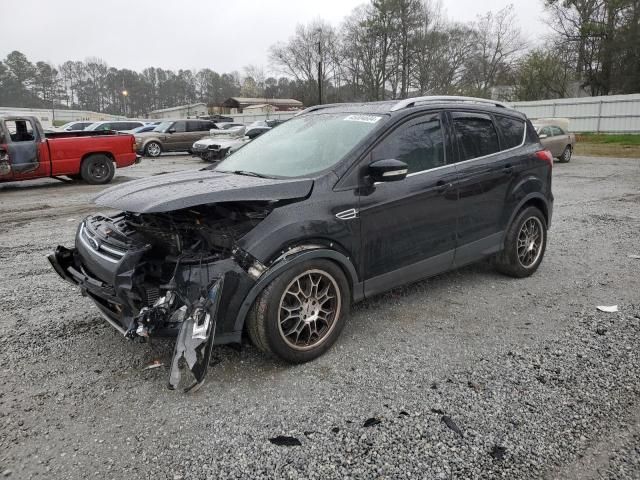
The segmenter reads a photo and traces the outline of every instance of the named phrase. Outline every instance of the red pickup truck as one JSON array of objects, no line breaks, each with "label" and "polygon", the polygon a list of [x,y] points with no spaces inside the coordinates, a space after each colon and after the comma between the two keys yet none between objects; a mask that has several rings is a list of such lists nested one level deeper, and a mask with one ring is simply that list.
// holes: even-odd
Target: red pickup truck
[{"label": "red pickup truck", "polygon": [[134,136],[127,134],[120,134],[109,131],[81,131],[45,133],[37,118],[28,116],[20,117],[0,117],[0,182],[24,180],[46,177],[56,178],[64,176],[74,179],[81,179],[91,184],[105,184],[111,181],[117,168],[127,167],[140,161],[140,157],[136,154]]}]

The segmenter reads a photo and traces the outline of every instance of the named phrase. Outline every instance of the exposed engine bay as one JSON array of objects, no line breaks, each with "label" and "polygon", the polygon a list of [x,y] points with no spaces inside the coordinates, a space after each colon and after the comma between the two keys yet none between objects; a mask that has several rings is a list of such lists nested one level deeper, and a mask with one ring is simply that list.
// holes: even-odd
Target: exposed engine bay
[{"label": "exposed engine bay", "polygon": [[[100,215],[87,217],[78,229],[76,250],[56,251],[56,260],[73,276],[83,292],[94,300],[108,321],[119,325],[127,338],[143,341],[152,336],[178,335],[171,368],[169,388],[177,388],[181,379],[179,363],[183,357],[195,379],[184,391],[194,390],[203,384],[219,318],[222,297],[227,296],[223,309],[227,310],[234,301],[229,292],[247,289],[265,268],[235,245],[238,240],[262,221],[273,209],[273,202],[244,202],[200,206],[171,212],[153,213],[124,212],[111,218]],[[225,296],[224,285],[230,289]]]}]

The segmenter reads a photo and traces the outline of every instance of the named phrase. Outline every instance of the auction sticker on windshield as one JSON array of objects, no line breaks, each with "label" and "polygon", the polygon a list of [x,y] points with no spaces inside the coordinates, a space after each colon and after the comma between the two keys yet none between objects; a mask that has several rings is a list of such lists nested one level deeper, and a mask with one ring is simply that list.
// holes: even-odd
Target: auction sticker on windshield
[{"label": "auction sticker on windshield", "polygon": [[379,116],[367,115],[350,115],[344,118],[345,121],[352,121],[368,123],[375,123],[381,119],[381,117]]}]

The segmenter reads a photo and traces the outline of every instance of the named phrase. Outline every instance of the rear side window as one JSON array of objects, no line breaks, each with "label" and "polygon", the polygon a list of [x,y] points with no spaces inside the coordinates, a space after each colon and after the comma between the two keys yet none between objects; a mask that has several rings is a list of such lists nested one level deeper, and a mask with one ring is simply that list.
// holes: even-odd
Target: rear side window
[{"label": "rear side window", "polygon": [[459,146],[460,157],[460,161],[468,160],[481,157],[495,153],[499,151],[499,145],[497,132],[490,117],[476,115],[452,113],[456,138]]},{"label": "rear side window", "polygon": [[187,127],[189,132],[199,132],[209,130],[206,128],[205,122],[199,121],[188,121],[187,123]]},{"label": "rear side window", "polygon": [[551,126],[552,135],[555,136],[563,135],[564,133],[564,131],[560,128],[556,126]]},{"label": "rear side window", "polygon": [[524,139],[525,123],[523,120],[507,117],[497,116],[496,121],[504,139],[503,150],[516,147],[522,144]]},{"label": "rear side window", "polygon": [[396,129],[377,146],[372,153],[372,161],[387,159],[395,159],[405,162],[408,166],[408,173],[414,173],[442,166],[445,164],[444,138],[439,115],[433,115],[408,122]]}]

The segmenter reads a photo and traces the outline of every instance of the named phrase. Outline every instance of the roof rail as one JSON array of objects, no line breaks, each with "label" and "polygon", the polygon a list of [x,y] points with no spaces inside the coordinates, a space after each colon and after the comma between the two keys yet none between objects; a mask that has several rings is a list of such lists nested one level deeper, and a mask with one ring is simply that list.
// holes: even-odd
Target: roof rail
[{"label": "roof rail", "polygon": [[504,108],[510,108],[509,106],[501,102],[482,98],[459,96],[425,96],[419,97],[408,98],[400,101],[391,107],[390,111],[394,111],[413,106],[417,104],[443,102],[457,102],[466,103],[489,104],[493,106]]},{"label": "roof rail", "polygon": [[348,103],[333,103],[331,104],[324,104],[312,106],[302,110],[296,113],[293,117],[298,116],[315,111],[327,108],[336,107],[346,105],[348,105]]}]

